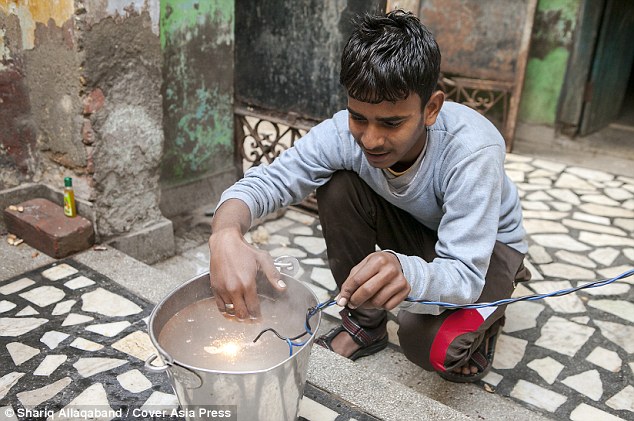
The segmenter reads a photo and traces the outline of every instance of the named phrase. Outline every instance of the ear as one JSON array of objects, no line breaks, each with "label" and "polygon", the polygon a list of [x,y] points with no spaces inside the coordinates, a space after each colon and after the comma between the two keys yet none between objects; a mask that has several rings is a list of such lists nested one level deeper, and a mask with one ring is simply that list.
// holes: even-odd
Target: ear
[{"label": "ear", "polygon": [[432,126],[435,122],[444,102],[445,95],[442,91],[438,90],[433,92],[429,100],[425,106],[424,113],[424,121],[426,126]]}]

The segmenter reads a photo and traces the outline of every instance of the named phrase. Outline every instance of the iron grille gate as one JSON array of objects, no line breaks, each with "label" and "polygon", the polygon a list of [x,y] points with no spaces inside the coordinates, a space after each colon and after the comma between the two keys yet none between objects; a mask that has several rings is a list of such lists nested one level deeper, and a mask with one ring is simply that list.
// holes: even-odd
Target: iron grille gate
[{"label": "iron grille gate", "polygon": [[[319,122],[300,117],[293,113],[283,114],[244,105],[236,105],[234,109],[235,123],[235,133],[236,159],[243,173],[251,167],[263,164],[269,164],[285,150],[293,146],[296,140],[302,137]],[[297,206],[313,213],[317,213],[317,201],[314,193]]]}]

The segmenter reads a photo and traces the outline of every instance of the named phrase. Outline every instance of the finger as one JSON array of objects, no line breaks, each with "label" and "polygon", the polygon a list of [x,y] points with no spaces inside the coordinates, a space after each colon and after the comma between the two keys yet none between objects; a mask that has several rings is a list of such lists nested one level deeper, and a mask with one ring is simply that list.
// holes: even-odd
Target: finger
[{"label": "finger", "polygon": [[249,318],[249,313],[247,305],[244,297],[241,292],[232,294],[230,299],[233,306],[234,313],[236,317],[240,320],[245,320]]},{"label": "finger", "polygon": [[261,313],[260,306],[260,300],[257,294],[257,289],[255,283],[251,283],[249,288],[247,290],[245,296],[245,301],[247,312],[246,318],[256,318],[260,317]]},{"label": "finger", "polygon": [[232,282],[225,285],[227,291],[220,291],[223,299],[226,304],[232,304],[234,313],[237,318],[241,320],[249,319],[249,314],[245,299],[245,295],[247,294],[247,290],[252,284],[254,289],[255,287],[254,282],[249,282],[249,278],[235,277]]},{"label": "finger", "polygon": [[225,304],[227,303],[231,303],[230,299],[228,294],[224,293],[215,280],[217,276],[212,276],[212,272],[210,270],[210,285],[218,310],[222,313],[226,313]]},{"label": "finger", "polygon": [[388,311],[393,309],[400,305],[405,299],[407,296],[407,294],[396,294],[386,301],[384,307]]},{"label": "finger", "polygon": [[259,260],[260,268],[263,273],[268,281],[276,290],[280,291],[284,291],[286,287],[286,283],[282,280],[282,276],[273,263],[272,259],[268,253],[263,253],[266,255]]},{"label": "finger", "polygon": [[374,257],[363,269],[357,273],[357,277],[364,276],[371,276],[350,298],[350,307],[361,306],[369,308],[385,308],[389,305],[392,309],[405,298],[411,289],[398,266],[385,263],[385,255]]},{"label": "finger", "polygon": [[231,304],[228,298],[223,298],[220,294],[216,293],[215,296],[215,300],[218,310],[222,313],[226,313],[226,304]]},{"label": "finger", "polygon": [[351,296],[361,284],[358,279],[357,275],[361,269],[366,263],[369,257],[367,257],[358,264],[352,268],[348,276],[345,281],[341,285],[339,294],[334,298],[338,306],[344,307],[347,305]]},{"label": "finger", "polygon": [[349,300],[348,308],[356,308],[360,307],[367,308],[380,308],[381,303],[377,295],[384,289],[384,282],[380,273],[376,273],[361,285],[352,295]]},{"label": "finger", "polygon": [[379,268],[374,264],[370,262],[365,262],[365,264],[357,270],[355,274],[349,277],[342,286],[342,292],[347,293],[348,299],[348,307],[352,308],[356,308],[362,305],[378,291],[381,287],[380,282],[381,278],[375,278],[379,273]]},{"label": "finger", "polygon": [[407,296],[410,290],[409,284],[396,281],[385,286],[370,300],[377,308],[381,308],[387,310],[391,310],[397,307]]}]

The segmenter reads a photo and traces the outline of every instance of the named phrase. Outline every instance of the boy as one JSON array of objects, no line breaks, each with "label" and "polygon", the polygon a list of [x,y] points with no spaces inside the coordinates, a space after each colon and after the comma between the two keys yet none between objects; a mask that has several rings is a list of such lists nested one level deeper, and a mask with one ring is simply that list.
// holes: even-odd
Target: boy
[{"label": "boy", "polygon": [[261,271],[278,290],[285,288],[268,254],[247,244],[243,238],[252,220],[299,201],[316,189],[320,216],[331,269],[340,289],[337,302],[342,308],[342,325],[318,339],[317,343],[353,360],[382,350],[387,345],[386,312],[399,306],[399,342],[407,358],[427,370],[434,370],[450,381],[471,382],[480,379],[490,370],[497,334],[503,323],[504,308],[446,310],[433,306],[404,302],[405,297],[462,304],[510,298],[516,281],[527,280],[530,275],[522,263],[527,250],[517,189],[504,173],[505,142],[489,121],[464,105],[444,102],[444,94],[436,89],[440,65],[440,51],[430,32],[411,14],[396,10],[384,16],[364,16],[358,23],[342,54],[340,81],[348,95],[348,107],[315,127],[270,165],[253,168],[223,195],[212,223],[210,275],[219,311],[230,309],[241,319],[260,314],[254,278]]}]

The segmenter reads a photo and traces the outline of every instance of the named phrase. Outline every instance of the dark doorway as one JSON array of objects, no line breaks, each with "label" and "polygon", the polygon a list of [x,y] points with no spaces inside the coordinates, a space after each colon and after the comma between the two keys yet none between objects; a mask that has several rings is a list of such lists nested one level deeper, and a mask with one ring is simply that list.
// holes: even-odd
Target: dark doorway
[{"label": "dark doorway", "polygon": [[634,64],[631,69],[627,87],[624,100],[618,117],[612,125],[616,127],[629,128],[634,130]]},{"label": "dark doorway", "polygon": [[557,119],[559,127],[564,134],[585,136],[613,124],[621,124],[632,125],[634,118],[634,89],[631,75],[634,58],[634,50],[631,43],[634,38],[634,2],[614,0],[583,0],[580,9],[575,45],[572,50],[565,82],[563,87]]}]

